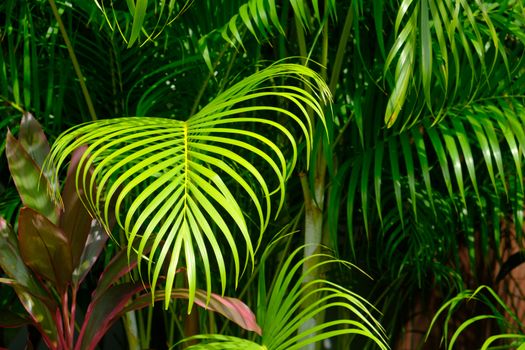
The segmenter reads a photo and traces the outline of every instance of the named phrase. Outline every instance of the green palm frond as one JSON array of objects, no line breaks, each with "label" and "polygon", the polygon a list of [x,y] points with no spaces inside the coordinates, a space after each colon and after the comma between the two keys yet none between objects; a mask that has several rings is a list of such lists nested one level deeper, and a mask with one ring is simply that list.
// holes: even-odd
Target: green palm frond
[{"label": "green palm frond", "polygon": [[[446,349],[454,349],[454,346],[466,329],[477,322],[492,320],[497,322],[500,333],[489,336],[485,339],[481,350],[496,349],[492,343],[497,343],[497,349],[522,349],[525,345],[525,334],[523,334],[523,326],[522,322],[516,314],[492,288],[483,285],[474,290],[465,290],[444,303],[435,314],[429,328],[428,335],[433,327],[441,316],[445,315],[443,330],[443,339]],[[480,303],[489,308],[488,313],[474,316],[461,323],[449,337],[450,321],[454,314],[464,302],[475,303]]]},{"label": "green palm frond", "polygon": [[183,342],[188,341],[194,340],[201,341],[201,343],[189,346],[187,349],[190,350],[225,350],[229,349],[234,350],[240,349],[251,350],[267,350],[269,349],[253,341],[233,336],[229,336],[217,334],[207,334],[201,335],[194,336],[190,338],[184,339]]},{"label": "green palm frond", "polygon": [[[317,279],[311,279],[328,266],[344,264],[343,269],[350,267],[348,263],[335,259],[326,254],[317,254],[301,259],[304,247],[300,247],[296,249],[284,259],[282,267],[277,273],[269,290],[266,287],[266,273],[271,273],[272,266],[268,265],[268,253],[271,249],[271,244],[265,252],[260,263],[258,309],[257,318],[262,330],[262,335],[261,339],[254,341],[228,336],[214,334],[210,335],[200,335],[189,339],[200,339],[203,343],[192,346],[188,349],[246,349],[293,350],[301,349],[310,344],[318,343],[337,336],[352,335],[366,338],[378,348],[385,350],[389,348],[382,328],[372,315],[374,307],[357,294],[337,284],[323,278]],[[311,329],[301,330],[300,326],[312,318],[324,312],[332,314],[338,309],[342,309],[352,316],[338,318],[320,323]],[[306,272],[299,274],[305,261],[316,258],[316,263]]]},{"label": "green palm frond", "polygon": [[[138,255],[142,256],[146,244],[150,239],[154,240],[148,263],[148,269],[151,285],[155,286],[167,262],[166,296],[170,294],[176,273],[181,265],[186,267],[192,305],[197,282],[196,264],[199,259],[204,271],[206,290],[210,293],[212,286],[212,265],[209,251],[214,253],[223,292],[227,282],[224,254],[227,245],[233,258],[236,282],[241,272],[241,247],[245,248],[246,262],[251,261],[272,213],[278,213],[283,203],[285,182],[293,169],[298,157],[297,138],[287,129],[270,117],[278,114],[291,120],[298,126],[305,139],[307,154],[312,146],[312,127],[306,108],[311,108],[324,123],[323,108],[320,101],[326,101],[330,98],[327,86],[314,71],[299,65],[283,63],[273,65],[239,82],[219,95],[210,103],[185,121],[142,117],[103,120],[81,125],[69,130],[56,140],[47,163],[61,166],[76,147],[89,145],[81,163],[87,163],[85,172],[76,179],[89,189],[86,203],[94,215],[109,225],[112,209],[116,213],[118,225],[125,231],[130,246],[138,240]],[[258,218],[259,234],[252,239],[246,219],[247,205],[233,195],[231,185],[241,188],[253,205]],[[270,86],[270,80],[280,77],[294,79],[315,88],[313,94],[292,85]],[[273,139],[244,127],[248,123],[255,128],[268,129],[275,134],[281,134],[287,142],[278,146]],[[267,98],[287,99],[291,106],[287,109],[256,103]],[[252,165],[249,157],[254,157],[272,171],[270,177],[263,177],[260,167]],[[276,208],[272,204],[271,195],[281,192]],[[287,163],[284,150],[291,150],[291,164]],[[236,240],[235,231],[239,231],[242,242]],[[221,246],[219,235],[223,238],[225,246]],[[87,172],[90,166],[94,169],[91,175]]]},{"label": "green palm frond", "polygon": [[[96,0],[89,6],[93,7],[96,6],[102,13],[112,31],[118,31],[126,42],[128,47],[132,47],[136,42],[140,42],[143,36],[142,42],[144,42],[156,39],[161,32],[191,6],[193,0],[176,1],[172,0],[168,1],[164,0],[159,1],[137,0],[126,0],[126,4],[115,4],[111,0],[108,5],[106,0]],[[95,19],[98,16],[94,15]]]},{"label": "green palm frond", "polygon": [[[263,331],[262,342],[268,349],[283,350],[300,349],[309,344],[316,343],[334,337],[344,335],[359,335],[367,338],[381,349],[389,349],[381,326],[372,315],[373,306],[357,294],[337,284],[322,278],[311,279],[311,276],[318,276],[320,270],[331,264],[348,264],[324,254],[317,254],[299,259],[295,259],[302,255],[304,247],[299,247],[287,257],[270,290],[266,291],[264,284],[264,266],[259,279],[259,296],[260,302],[266,301],[266,308],[256,315]],[[316,325],[312,328],[301,331],[301,327],[304,323],[320,314],[339,308],[346,309],[353,318],[342,318],[323,322]],[[318,261],[297,278],[295,277],[308,259]],[[261,266],[266,262],[264,257]]]},{"label": "green palm frond", "polygon": [[[284,1],[266,0],[224,0],[212,2],[204,1],[195,5],[192,12],[200,18],[194,21],[199,23],[191,28],[209,27],[209,31],[201,31],[198,46],[201,53],[209,69],[213,71],[213,63],[216,59],[218,52],[214,52],[213,47],[222,46],[220,42],[226,42],[232,47],[243,47],[253,39],[260,43],[264,42],[278,34],[284,35],[287,21],[291,13],[303,29],[311,30],[323,25],[330,16],[336,17],[336,0],[328,0],[324,3],[316,0],[288,0]],[[206,16],[207,23],[202,23],[202,13]],[[210,27],[210,23],[216,24]]]},{"label": "green palm frond", "polygon": [[[238,8],[238,13],[234,14],[224,26],[219,31],[224,39],[234,46],[238,45],[243,45],[243,28],[248,30],[255,39],[267,39],[269,34],[276,30],[281,33],[285,33],[281,23],[281,19],[282,14],[278,12],[279,2],[272,0],[248,0]],[[336,1],[332,0],[326,1],[326,12],[322,3],[315,0],[289,0],[289,4],[299,22],[303,27],[308,29],[312,28],[312,18],[319,23],[324,21],[324,16],[331,14],[335,14]]]},{"label": "green palm frond", "polygon": [[481,261],[485,261],[495,247],[499,247],[506,234],[501,225],[503,221],[515,226],[518,239],[522,238],[524,193],[522,177],[525,119],[523,97],[507,97],[472,102],[463,108],[451,108],[446,118],[436,125],[423,121],[398,133],[390,129],[374,135],[365,130],[367,146],[361,150],[358,139],[354,141],[353,155],[340,164],[330,184],[328,217],[331,242],[339,242],[342,228],[348,236],[346,247],[340,244],[331,246],[345,257],[351,256],[359,261],[368,261],[370,255],[375,256],[370,273],[377,269],[384,280],[403,280],[405,284],[420,288],[429,280],[438,281],[435,286],[446,285],[455,291],[462,285],[456,270],[459,265],[459,247],[463,247],[474,279],[484,280],[487,274],[474,268]]},{"label": "green palm frond", "polygon": [[[394,41],[385,61],[384,70],[392,89],[384,116],[387,125],[392,126],[404,109],[402,123],[405,127],[418,120],[420,111],[423,107],[439,121],[443,116],[447,105],[444,101],[453,101],[460,99],[467,101],[481,94],[498,79],[509,79],[513,73],[514,64],[508,59],[509,45],[506,41],[508,36],[518,38],[523,36],[522,7],[516,2],[495,3],[473,2],[462,0],[437,1],[433,0],[404,0],[398,10],[394,24]],[[507,23],[516,23],[515,27]],[[506,76],[499,76],[502,71]],[[389,70],[395,73],[389,75]]]},{"label": "green palm frond", "polygon": [[[268,35],[276,31],[284,33],[281,23],[281,16],[282,4],[276,0],[208,1],[193,2],[194,0],[149,2],[145,0],[128,0],[125,5],[116,5],[103,0],[97,0],[90,5],[93,18],[97,18],[92,9],[96,6],[102,14],[111,30],[119,32],[126,42],[128,47],[132,47],[137,42],[155,41],[163,31],[179,17],[189,10],[197,14],[202,18],[209,18],[212,22],[204,25],[204,29],[193,25],[193,30],[201,30],[201,35],[206,35],[213,31],[217,32],[228,42],[234,46],[243,45],[244,31],[248,30],[255,39],[267,39]],[[328,0],[325,7],[322,3],[316,0],[289,0],[285,8],[291,7],[295,15],[304,28],[311,28],[311,16],[318,22],[322,22],[327,14],[335,15],[335,0]],[[205,31],[207,27],[211,29],[207,32]],[[79,5],[85,8],[89,6]],[[217,11],[220,7],[221,11]]]}]

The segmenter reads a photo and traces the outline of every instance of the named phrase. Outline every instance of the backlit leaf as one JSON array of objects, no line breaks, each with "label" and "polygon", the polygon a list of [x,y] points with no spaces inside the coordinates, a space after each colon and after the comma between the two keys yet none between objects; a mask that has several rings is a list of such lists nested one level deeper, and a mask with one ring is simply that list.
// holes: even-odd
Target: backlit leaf
[{"label": "backlit leaf", "polygon": [[[139,265],[145,253],[146,242],[152,242],[148,265],[150,284],[154,286],[167,267],[165,294],[167,308],[176,273],[182,265],[187,267],[190,309],[198,286],[194,263],[198,258],[203,261],[207,293],[211,292],[210,278],[212,262],[209,252],[214,252],[222,289],[226,287],[226,269],[222,254],[230,254],[233,261],[233,277],[236,285],[241,272],[242,259],[245,267],[254,260],[255,251],[272,214],[277,215],[284,202],[284,184],[292,172],[298,157],[297,139],[287,128],[273,120],[272,115],[287,119],[296,125],[304,138],[308,161],[313,140],[313,128],[307,108],[311,109],[324,126],[323,103],[331,99],[328,87],[314,71],[300,65],[281,63],[273,65],[250,76],[221,93],[211,102],[185,121],[160,118],[139,117],[102,120],[78,126],[58,138],[50,155],[49,164],[61,165],[78,146],[87,145],[87,149],[79,163],[78,188],[85,188],[86,202],[93,215],[108,227],[112,216],[116,215],[117,223],[126,233],[128,241],[128,257],[132,256],[132,247],[136,247]],[[247,205],[253,205],[258,218],[255,236],[251,234],[244,214]],[[310,92],[292,85],[271,86],[272,82],[283,78],[311,87]],[[258,103],[259,100],[272,98],[287,101],[289,109]],[[249,200],[241,203],[232,190],[231,183],[239,186]],[[246,125],[270,130],[271,138],[252,131]],[[251,165],[254,156],[263,164],[257,168]],[[219,239],[215,235],[221,236],[228,245],[219,247]],[[272,204],[271,196],[278,194],[276,207]],[[282,140],[278,146],[274,140],[278,134]],[[285,152],[290,152],[290,161],[287,165]]]}]

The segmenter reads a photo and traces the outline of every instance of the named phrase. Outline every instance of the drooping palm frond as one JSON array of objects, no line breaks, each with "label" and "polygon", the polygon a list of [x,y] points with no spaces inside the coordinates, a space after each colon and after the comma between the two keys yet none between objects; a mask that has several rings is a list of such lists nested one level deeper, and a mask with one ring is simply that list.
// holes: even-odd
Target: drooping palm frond
[{"label": "drooping palm frond", "polygon": [[273,0],[248,0],[234,7],[237,11],[218,31],[225,40],[229,42],[232,46],[243,45],[243,33],[245,29],[257,40],[266,40],[270,35],[276,31],[283,33],[284,29],[281,23],[283,16],[286,18],[287,13],[279,13],[285,9],[290,8],[302,26],[308,29],[312,28],[312,19],[319,23],[323,22],[328,15],[335,15],[336,2],[333,0],[327,0],[325,6],[318,1],[296,0],[289,0],[289,4],[281,4]]},{"label": "drooping palm frond", "polygon": [[[323,341],[336,336],[353,334],[366,337],[379,348],[384,350],[388,348],[382,327],[372,316],[374,307],[359,295],[337,284],[322,278],[313,279],[308,277],[320,275],[318,270],[324,270],[327,264],[341,263],[346,264],[325,254],[319,254],[294,260],[302,255],[304,247],[298,247],[284,261],[282,270],[278,272],[273,285],[267,291],[264,282],[264,257],[262,263],[263,269],[259,281],[259,302],[266,300],[266,307],[258,312],[257,317],[263,331],[262,343],[269,349],[300,349],[309,344]],[[352,318],[343,318],[322,322],[309,329],[303,330],[301,325],[322,312],[338,308],[346,309],[350,313]],[[305,261],[311,259],[317,262],[306,271],[302,272],[299,278],[295,278],[297,272],[302,270]]]},{"label": "drooping palm frond", "polygon": [[[523,198],[522,150],[525,145],[525,110],[522,97],[503,97],[489,101],[480,101],[465,107],[449,110],[446,118],[434,126],[429,122],[419,123],[398,133],[368,134],[369,145],[342,163],[331,184],[330,195],[332,209],[328,215],[332,222],[337,223],[342,207],[338,205],[346,194],[347,229],[352,242],[356,221],[361,222],[367,234],[372,225],[376,228],[384,223],[392,224],[392,216],[385,218],[391,210],[397,210],[400,228],[406,224],[406,208],[411,208],[413,221],[418,222],[418,212],[428,207],[434,214],[434,220],[438,217],[436,201],[448,197],[453,211],[469,230],[474,230],[471,213],[484,214],[488,209],[500,207],[500,200],[511,203],[517,226],[522,228],[523,218],[518,209],[521,204],[519,198]],[[481,221],[492,222],[495,234],[499,229],[499,223],[487,212]],[[332,239],[336,238],[338,225],[331,226]]]},{"label": "drooping palm frond", "polygon": [[[246,34],[251,39],[256,39],[259,43],[264,42],[278,33],[285,35],[285,27],[289,18],[294,18],[302,29],[312,30],[318,26],[323,27],[329,16],[336,17],[336,0],[327,0],[323,3],[316,0],[289,0],[282,2],[271,0],[245,0],[239,2],[238,6],[233,7],[234,11],[228,19],[218,27],[207,33],[199,39],[199,47],[209,69],[212,69],[213,54],[210,49],[208,42],[212,42],[215,37],[219,36],[233,47],[244,46]],[[213,2],[211,9],[217,9],[217,3]]]},{"label": "drooping palm frond", "polygon": [[[93,167],[93,173],[78,174],[77,180],[90,189],[87,203],[94,215],[108,224],[111,210],[115,211],[118,223],[126,233],[130,245],[138,239],[138,253],[141,257],[149,238],[155,239],[147,262],[151,285],[155,285],[167,263],[166,296],[170,293],[177,270],[181,265],[186,266],[192,305],[197,282],[196,261],[200,261],[203,267],[208,294],[212,288],[210,250],[214,253],[223,292],[227,282],[223,248],[219,243],[220,235],[229,248],[234,262],[234,275],[237,282],[241,271],[239,247],[244,247],[246,263],[251,261],[272,213],[277,213],[283,203],[285,182],[294,167],[298,156],[297,139],[291,132],[271,119],[276,113],[295,122],[305,139],[307,154],[311,148],[312,129],[306,108],[312,108],[317,116],[325,121],[321,101],[330,99],[328,89],[320,77],[310,69],[298,65],[282,63],[273,65],[239,82],[219,95],[210,103],[185,121],[142,117],[102,120],[73,128],[58,138],[52,149],[48,163],[62,165],[73,150],[80,145],[89,145],[81,162]],[[255,238],[250,234],[245,215],[246,204],[232,195],[231,184],[241,187],[257,213],[259,233]],[[283,150],[270,138],[260,133],[243,128],[248,123],[257,128],[269,128],[273,133],[282,134],[292,152],[291,163],[287,163]],[[275,86],[267,85],[271,80],[279,77],[295,79],[314,88],[313,94],[292,85]],[[279,98],[287,100],[295,107],[288,110],[256,102],[266,98]],[[246,154],[256,158],[273,172],[272,179],[261,176],[261,169],[251,164]],[[277,208],[272,207],[271,196],[280,191]],[[233,236],[237,229],[243,242],[237,242]]]},{"label": "drooping palm frond", "polygon": [[[325,341],[338,336],[355,335],[365,338],[377,348],[384,350],[389,349],[382,327],[373,317],[373,306],[360,296],[337,284],[322,278],[310,279],[328,266],[344,264],[343,269],[351,266],[326,254],[318,254],[301,259],[304,247],[296,248],[285,258],[270,287],[266,287],[268,277],[265,273],[271,273],[272,267],[268,264],[270,245],[261,259],[259,277],[258,311],[257,318],[262,330],[262,337],[254,341],[219,334],[201,335],[189,339],[197,339],[203,342],[192,346],[188,349],[247,349],[294,350],[301,349],[308,345]],[[315,327],[301,331],[301,325],[322,312],[332,313],[339,309],[346,310],[351,317],[343,317],[319,323]],[[311,259],[316,259],[316,263],[307,272],[301,272],[304,262]]]},{"label": "drooping palm frond", "polygon": [[[434,116],[437,122],[444,116],[445,108],[459,100],[468,101],[484,93],[484,90],[497,83],[498,79],[512,79],[515,67],[508,57],[511,52],[508,38],[515,40],[523,40],[523,3],[516,1],[499,3],[471,2],[460,0],[437,1],[433,0],[404,0],[398,10],[394,22],[394,40],[385,62],[384,71],[392,90],[384,116],[387,125],[391,127],[402,113],[402,125],[406,126],[418,120],[423,109]],[[500,71],[505,73],[506,77],[499,76]]]},{"label": "drooping palm frond", "polygon": [[[434,316],[427,335],[436,324],[441,316],[445,314],[443,328],[443,340],[445,344],[445,349],[452,350],[467,328],[472,326],[477,323],[485,321],[495,321],[500,329],[500,333],[490,335],[486,339],[482,339],[483,343],[481,350],[496,349],[516,349],[520,350],[525,349],[525,335],[523,332],[523,323],[512,310],[501,298],[494,290],[487,286],[482,285],[475,290],[466,290],[460,293],[443,304]],[[488,308],[488,313],[474,316],[461,323],[454,331],[454,333],[450,334],[450,320],[461,305],[467,303],[478,303],[482,304]]]},{"label": "drooping palm frond", "polygon": [[[108,5],[105,0],[95,0],[92,6],[96,5],[103,15],[111,29],[111,30],[119,32],[126,42],[128,47],[132,47],[137,42],[144,42],[156,39],[159,34],[191,6],[193,0],[188,0],[180,1],[172,0],[168,1],[164,0],[151,2],[147,0],[129,0],[124,4],[116,4],[111,1]],[[146,38],[142,39],[143,35]]]}]

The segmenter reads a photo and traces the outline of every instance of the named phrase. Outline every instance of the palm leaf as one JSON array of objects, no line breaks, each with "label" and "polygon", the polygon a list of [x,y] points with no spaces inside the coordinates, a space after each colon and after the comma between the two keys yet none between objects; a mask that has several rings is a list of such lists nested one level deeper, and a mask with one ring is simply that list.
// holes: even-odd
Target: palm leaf
[{"label": "palm leaf", "polygon": [[[361,335],[369,339],[382,349],[387,349],[386,341],[384,337],[382,328],[372,315],[372,305],[355,293],[323,278],[314,279],[310,277],[319,275],[319,269],[324,269],[327,264],[339,263],[343,262],[324,254],[318,254],[295,261],[295,258],[301,255],[304,247],[299,247],[286,258],[281,271],[279,271],[272,287],[267,296],[267,307],[262,313],[257,315],[263,331],[262,343],[269,349],[300,349],[307,345],[340,335],[351,334]],[[353,315],[354,319],[338,319],[321,323],[312,328],[300,331],[301,325],[322,312],[337,308],[343,308],[347,310]],[[297,278],[296,273],[301,270],[305,260],[315,259],[319,261]],[[260,281],[265,278],[264,274],[260,274]],[[261,295],[266,295],[267,291],[263,291]],[[266,262],[264,257],[262,264]]]},{"label": "palm leaf", "polygon": [[[308,345],[320,342],[333,337],[345,335],[357,335],[367,338],[378,347],[384,350],[388,349],[382,328],[372,315],[373,307],[365,300],[353,292],[327,280],[310,278],[319,274],[319,269],[325,269],[327,265],[346,263],[332,258],[325,254],[317,254],[300,260],[304,247],[299,247],[289,254],[283,262],[282,269],[277,272],[271,289],[267,291],[265,285],[266,277],[266,271],[272,269],[268,264],[269,254],[273,245],[269,245],[261,261],[259,279],[259,307],[257,318],[262,330],[262,336],[260,340],[254,341],[216,334],[196,336],[185,340],[198,339],[204,342],[193,346],[188,349],[255,349],[284,350],[301,349]],[[313,328],[301,331],[301,325],[322,312],[332,312],[338,309],[344,309],[351,314],[353,318],[338,318],[320,323]],[[316,263],[307,271],[300,275],[296,274],[302,270],[305,260],[318,259]]]},{"label": "palm leaf", "polygon": [[[480,321],[493,319],[497,321],[502,333],[490,336],[485,339],[481,349],[490,349],[493,342],[500,340],[504,340],[507,344],[502,344],[497,348],[516,348],[517,345],[523,345],[525,337],[521,328],[521,322],[515,313],[492,288],[483,285],[474,290],[466,290],[461,292],[443,304],[435,314],[426,337],[443,313],[445,315],[443,337],[446,349],[453,349],[456,342],[461,335],[465,330],[476,322]],[[480,302],[489,308],[491,313],[473,316],[460,324],[448,340],[449,328],[449,323],[454,313],[464,301],[471,302]],[[505,333],[510,331],[512,333]]]},{"label": "palm leaf", "polygon": [[[86,204],[95,216],[108,226],[112,210],[116,212],[117,222],[126,233],[130,247],[138,240],[138,256],[142,257],[147,240],[155,238],[148,260],[148,273],[152,285],[156,285],[166,262],[167,266],[166,295],[170,295],[176,272],[184,259],[187,271],[191,307],[197,285],[197,260],[201,262],[205,277],[206,290],[210,294],[212,287],[212,267],[217,266],[223,293],[227,283],[224,249],[219,241],[222,239],[230,250],[234,263],[234,277],[237,284],[241,270],[241,254],[238,247],[244,246],[245,264],[251,261],[272,213],[277,214],[283,204],[285,183],[296,163],[298,154],[296,138],[288,129],[266,116],[280,114],[296,123],[305,138],[308,153],[312,146],[312,126],[305,107],[311,108],[324,122],[323,110],[319,100],[327,100],[329,96],[328,88],[317,74],[303,66],[284,63],[271,66],[241,81],[222,93],[200,111],[185,121],[142,117],[103,120],[78,126],[61,135],[52,148],[48,164],[63,165],[68,155],[79,145],[89,145],[80,163],[93,168],[93,174],[88,176],[87,170],[77,175],[77,180],[91,193]],[[230,188],[232,183],[242,188],[253,205],[258,218],[259,235],[252,239],[246,219],[246,205],[234,196]],[[270,80],[279,77],[290,77],[315,88],[314,94],[290,85],[272,87],[266,85]],[[247,123],[283,135],[288,142],[280,146],[263,134],[247,130],[242,126]],[[254,103],[263,98],[278,98],[287,100],[296,107],[287,109]],[[259,169],[253,166],[246,154],[257,157],[272,170],[273,178],[265,178]],[[272,204],[271,196],[279,191],[280,195],[276,206]],[[285,149],[291,149],[291,164],[286,163]],[[216,263],[212,263],[208,252],[214,252]]]},{"label": "palm leaf", "polygon": [[[285,32],[283,17],[285,20],[288,15],[287,10],[291,7],[291,12],[302,28],[310,30],[314,28],[314,24],[324,25],[329,15],[336,16],[336,0],[326,0],[326,7],[316,0],[287,0],[285,3],[273,0],[241,0],[234,4],[231,0],[209,2],[205,1],[195,7],[199,6],[199,10],[194,11],[199,16],[205,12],[217,13],[218,17],[208,19],[216,24],[207,32],[202,31],[199,40],[199,49],[209,69],[213,71],[212,59],[213,53],[211,42],[215,44],[214,39],[219,37],[233,47],[243,46],[251,39],[255,39],[259,43],[266,41],[278,33],[284,36]],[[232,9],[232,11],[216,11],[220,7]],[[209,26],[209,23],[200,24],[195,27]]]},{"label": "palm leaf", "polygon": [[[520,210],[523,200],[522,175],[522,155],[519,150],[524,149],[523,134],[525,122],[522,98],[507,97],[473,103],[467,107],[450,109],[447,118],[434,126],[429,122],[418,123],[400,132],[385,130],[384,134],[368,134],[367,139],[370,145],[360,150],[358,140],[353,141],[358,152],[341,163],[329,187],[330,209],[329,214],[331,236],[336,243],[344,216],[339,213],[346,208],[346,224],[350,250],[346,254],[356,255],[356,247],[366,232],[366,241],[373,246],[379,247],[378,265],[390,268],[394,277],[403,274],[406,269],[416,268],[414,275],[418,283],[426,279],[426,274],[437,269],[442,269],[448,261],[442,254],[444,247],[450,247],[454,252],[459,242],[466,242],[472,267],[478,259],[484,259],[492,244],[501,241],[500,221],[504,212],[514,216],[515,227],[522,227],[523,217]],[[375,238],[368,234],[374,228],[384,233]],[[458,242],[456,236],[445,234],[457,230],[463,233]],[[475,232],[479,232],[480,246],[476,245]],[[365,199],[373,193],[376,200]],[[443,234],[435,235],[441,228],[445,230]],[[405,252],[401,259],[399,248]],[[365,176],[373,172],[374,177]],[[387,152],[388,158],[382,155]]]},{"label": "palm leaf", "polygon": [[[181,1],[169,1],[163,0],[159,1],[137,0],[126,0],[127,8],[116,6],[111,2],[107,7],[104,0],[95,0],[92,6],[96,5],[103,15],[112,31],[118,31],[127,43],[128,48],[132,47],[136,42],[143,42],[154,40],[163,30],[183,13],[186,11],[193,1],[191,0]],[[98,17],[98,14],[93,14],[94,18]]]},{"label": "palm leaf", "polygon": [[434,0],[404,0],[399,7],[395,20],[393,43],[387,56],[384,67],[385,76],[391,87],[391,91],[384,117],[388,126],[392,126],[402,113],[403,126],[407,126],[419,119],[419,110],[423,107],[439,121],[444,115],[446,106],[450,106],[446,101],[469,100],[484,93],[484,89],[489,88],[498,80],[495,76],[499,74],[499,79],[509,79],[514,66],[507,56],[506,35],[521,37],[520,30],[504,23],[514,22],[520,23],[522,16],[519,6],[508,3],[487,4],[482,2],[470,2],[463,0],[438,1]]}]

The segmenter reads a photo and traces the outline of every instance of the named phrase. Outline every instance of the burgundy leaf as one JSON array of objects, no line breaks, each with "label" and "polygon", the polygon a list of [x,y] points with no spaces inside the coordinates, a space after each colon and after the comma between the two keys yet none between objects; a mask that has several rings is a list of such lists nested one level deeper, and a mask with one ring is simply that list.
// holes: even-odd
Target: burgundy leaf
[{"label": "burgundy leaf", "polygon": [[21,256],[16,235],[4,218],[0,217],[0,268],[4,271],[6,275],[14,280],[19,284],[33,290],[37,293],[40,291],[40,294],[43,295],[43,290],[42,292],[35,277],[25,264]]},{"label": "burgundy leaf", "polygon": [[[202,290],[196,290],[195,303],[199,306],[209,311],[217,312],[246,330],[253,331],[260,335],[262,334],[261,327],[257,324],[255,315],[248,306],[238,299],[229,297],[223,297],[212,292],[208,304],[207,299],[206,292]],[[128,311],[140,309],[151,305],[152,295],[148,292],[135,299],[122,311],[122,315]],[[189,299],[189,291],[185,288],[180,288],[172,290],[171,297],[174,299]],[[164,300],[165,296],[164,291],[158,291],[154,292],[154,301]]]},{"label": "burgundy leaf", "polygon": [[[93,293],[92,298],[94,301],[123,276],[137,266],[137,257],[132,249],[132,255],[128,258],[127,253],[127,248],[124,248],[115,255],[108,265],[107,265],[100,278],[96,289]],[[147,242],[144,254],[147,254],[151,248],[151,242]]]},{"label": "burgundy leaf", "polygon": [[24,205],[37,211],[43,215],[50,221],[56,224],[58,221],[59,207],[55,203],[51,196],[51,188],[47,178],[41,175],[41,169],[24,148],[12,135],[8,130],[6,141],[6,154],[11,175]]},{"label": "burgundy leaf", "polygon": [[6,284],[13,287],[20,301],[30,316],[31,322],[39,331],[44,341],[50,349],[56,349],[60,339],[57,329],[57,325],[54,316],[59,310],[58,306],[49,297],[44,300],[40,297],[35,296],[32,290],[30,290],[26,287],[21,285],[16,281],[11,279],[0,278],[0,283]]},{"label": "burgundy leaf", "polygon": [[40,276],[55,283],[59,292],[63,292],[68,284],[71,280],[73,271],[70,244],[66,236],[63,231],[52,223],[45,217],[31,208],[21,208],[19,218],[19,237],[20,251],[22,258],[27,266]]},{"label": "burgundy leaf", "polygon": [[77,188],[76,179],[76,175],[80,158],[85,151],[85,147],[76,149],[73,153],[71,162],[67,172],[67,176],[62,194],[62,198],[64,209],[60,216],[60,227],[66,235],[71,243],[71,254],[74,268],[78,266],[85,247],[87,238],[92,228],[92,219],[90,215],[81,200],[79,196],[84,196],[84,191],[82,187]]},{"label": "burgundy leaf", "polygon": [[4,219],[0,217],[0,267],[11,280],[9,283],[4,279],[1,283],[7,284],[13,287],[19,299],[31,318],[33,323],[39,330],[47,344],[51,348],[55,347],[58,343],[58,336],[52,310],[59,309],[50,294],[40,285],[39,281],[31,271],[25,265],[20,252],[16,235]]},{"label": "burgundy leaf", "polygon": [[0,328],[17,328],[22,326],[27,325],[32,323],[32,321],[22,315],[20,315],[9,310],[0,310]]},{"label": "burgundy leaf", "polygon": [[91,350],[95,348],[98,343],[110,328],[121,317],[121,313],[133,295],[144,289],[141,283],[124,283],[105,290],[97,299],[92,301],[89,306],[75,348],[75,350]]},{"label": "burgundy leaf", "polygon": [[88,236],[78,265],[73,272],[73,283],[78,287],[94,264],[100,255],[106,243],[108,236],[100,223],[96,220],[92,220],[91,225],[91,231]]}]

